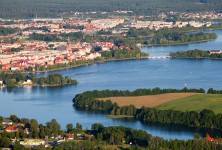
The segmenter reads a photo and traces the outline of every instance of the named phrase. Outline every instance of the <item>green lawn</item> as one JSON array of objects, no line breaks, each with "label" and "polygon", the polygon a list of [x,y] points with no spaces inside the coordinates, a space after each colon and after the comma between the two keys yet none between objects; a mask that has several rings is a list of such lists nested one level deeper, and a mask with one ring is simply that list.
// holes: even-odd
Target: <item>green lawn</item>
[{"label": "green lawn", "polygon": [[190,111],[194,110],[195,111],[200,111],[204,109],[209,109],[215,112],[216,113],[222,113],[222,94],[217,94],[219,95],[213,94],[202,94],[198,95],[190,96],[188,97],[176,100],[162,104],[156,107],[155,108],[163,110],[170,109],[184,111]]}]

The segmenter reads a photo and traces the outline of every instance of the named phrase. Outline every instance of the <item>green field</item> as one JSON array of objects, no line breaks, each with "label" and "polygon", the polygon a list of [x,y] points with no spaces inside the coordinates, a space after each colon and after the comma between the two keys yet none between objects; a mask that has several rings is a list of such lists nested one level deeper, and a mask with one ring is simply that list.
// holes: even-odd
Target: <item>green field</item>
[{"label": "green field", "polygon": [[188,111],[192,111],[192,110],[196,111],[200,111],[204,109],[209,109],[215,112],[216,113],[222,113],[222,94],[217,94],[219,95],[213,94],[201,94],[199,95],[190,96],[185,98],[184,98],[168,102],[160,105],[156,107],[155,108],[163,110],[171,109],[173,110]]}]

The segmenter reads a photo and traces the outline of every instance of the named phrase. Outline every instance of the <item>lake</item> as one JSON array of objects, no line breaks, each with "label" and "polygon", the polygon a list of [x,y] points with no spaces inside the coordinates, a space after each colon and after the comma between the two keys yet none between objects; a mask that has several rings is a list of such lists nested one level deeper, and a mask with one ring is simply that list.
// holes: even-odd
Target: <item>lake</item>
[{"label": "lake", "polygon": [[[60,123],[63,129],[65,129],[66,124],[71,123],[75,124],[78,123],[82,124],[84,128],[90,128],[93,123],[101,123],[107,126],[125,126],[145,130],[152,135],[162,137],[166,139],[192,139],[196,132],[203,136],[205,136],[207,132],[215,136],[221,135],[221,133],[208,130],[202,130],[194,128],[181,127],[169,125],[151,124],[145,124],[139,121],[128,119],[113,119],[107,118],[104,114],[88,112],[77,110],[72,106],[72,100],[75,95],[84,91],[97,89],[100,90],[107,89],[130,90],[134,90],[138,88],[152,88],[156,87],[165,88],[184,88],[185,84],[189,88],[203,88],[206,90],[209,88],[221,89],[222,81],[221,75],[222,73],[222,61],[216,60],[201,60],[179,59],[146,59],[142,60],[136,60],[109,62],[101,64],[95,64],[73,69],[37,74],[37,76],[45,76],[51,73],[60,73],[78,80],[80,84],[76,85],[70,85],[63,87],[34,87],[7,89],[3,88],[0,92],[0,116],[8,116],[11,114],[15,114],[20,117],[33,118],[37,119],[41,123],[45,123],[54,118]],[[151,56],[166,56],[169,52],[174,51],[193,49],[197,48],[205,50],[217,49],[221,49],[222,35],[222,31],[216,31],[218,38],[214,41],[189,45],[162,47],[144,47],[142,50],[151,54]]]}]

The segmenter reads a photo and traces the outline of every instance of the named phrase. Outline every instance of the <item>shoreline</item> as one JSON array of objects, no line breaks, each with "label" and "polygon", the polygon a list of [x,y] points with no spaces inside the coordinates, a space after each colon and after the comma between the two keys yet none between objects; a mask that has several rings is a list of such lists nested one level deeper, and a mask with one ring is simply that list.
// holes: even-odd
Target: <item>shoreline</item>
[{"label": "shoreline", "polygon": [[199,59],[206,60],[222,60],[222,58],[212,58],[204,57],[196,58],[186,57],[182,57],[174,58],[170,57],[170,59],[190,59],[201,60]]},{"label": "shoreline", "polygon": [[48,84],[44,85],[37,84],[23,85],[18,85],[13,87],[1,86],[0,87],[1,88],[18,88],[31,87],[60,87],[70,85],[78,85],[78,82],[77,84],[73,84],[69,83],[70,84],[59,85],[61,84],[51,85]]},{"label": "shoreline", "polygon": [[72,66],[64,67],[56,69],[41,71],[25,72],[24,71],[21,73],[28,73],[26,74],[33,73],[43,73],[57,71],[69,69],[82,67],[85,66],[92,65],[98,63],[111,62],[116,61],[120,61],[133,60],[137,60],[148,59],[148,55],[147,57],[131,58],[115,59],[111,59],[100,61],[95,61],[92,63],[87,63],[75,66]]}]

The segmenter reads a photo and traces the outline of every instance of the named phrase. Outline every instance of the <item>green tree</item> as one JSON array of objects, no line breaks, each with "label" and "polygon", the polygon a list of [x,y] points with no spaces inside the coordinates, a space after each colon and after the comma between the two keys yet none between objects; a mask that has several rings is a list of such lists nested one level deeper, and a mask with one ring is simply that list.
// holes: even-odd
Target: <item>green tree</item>
[{"label": "green tree", "polygon": [[70,123],[66,125],[66,128],[68,133],[72,131],[73,129],[73,125],[74,124]]}]

